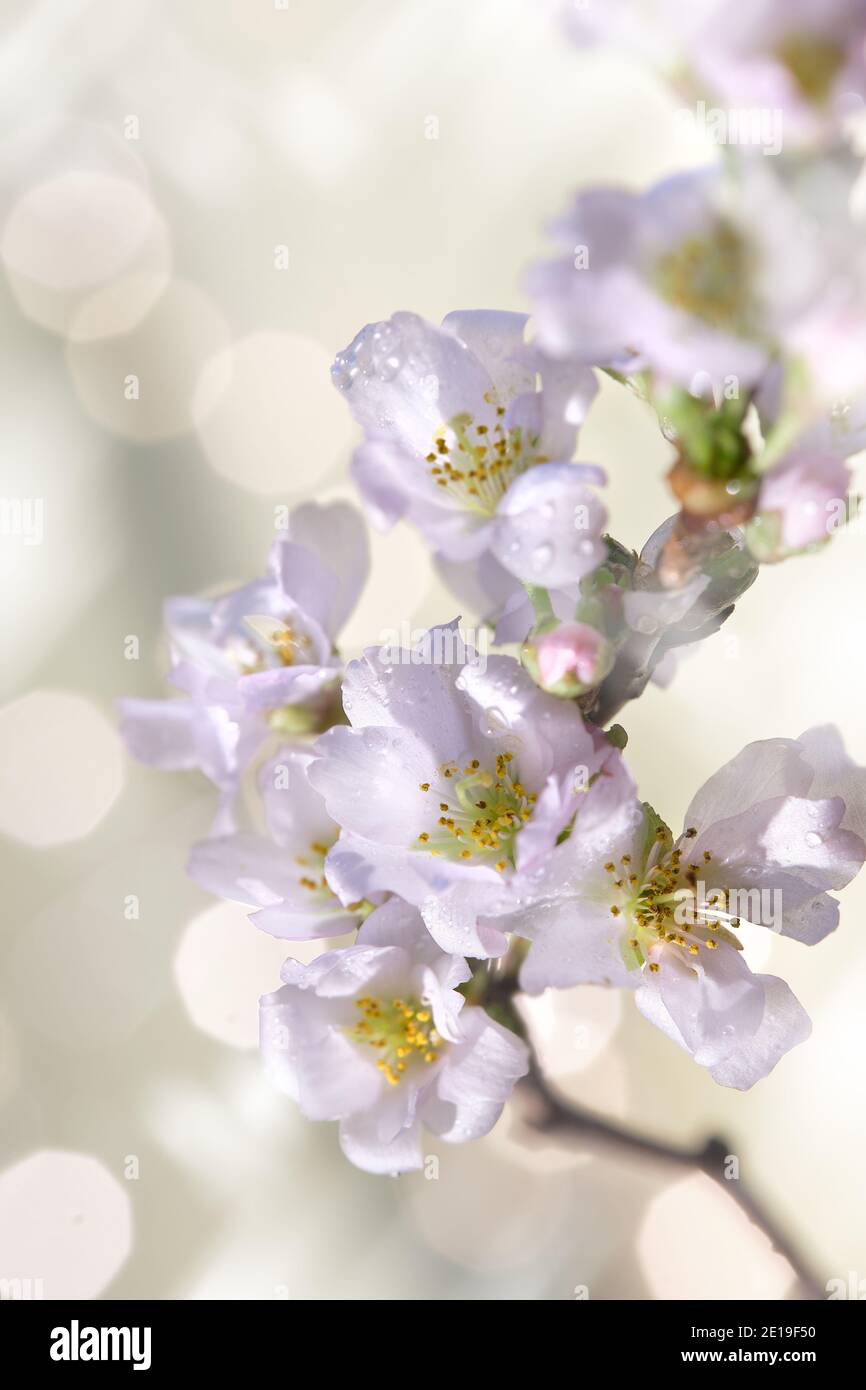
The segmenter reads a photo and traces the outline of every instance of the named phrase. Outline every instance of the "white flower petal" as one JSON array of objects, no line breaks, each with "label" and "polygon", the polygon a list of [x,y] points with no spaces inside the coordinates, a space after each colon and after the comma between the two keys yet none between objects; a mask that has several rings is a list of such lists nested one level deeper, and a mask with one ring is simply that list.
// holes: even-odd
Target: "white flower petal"
[{"label": "white flower petal", "polygon": [[781,1058],[794,1047],[803,1042],[811,1035],[811,1023],[808,1016],[786,983],[776,977],[765,975],[757,977],[765,990],[764,1011],[761,1022],[754,1034],[743,1039],[710,1073],[718,1084],[745,1090],[770,1073]]},{"label": "white flower petal", "polygon": [[577,984],[594,984],[633,988],[639,983],[637,977],[628,971],[622,957],[623,926],[611,914],[609,904],[580,899],[542,902],[518,917],[507,919],[507,924],[520,934],[530,935],[533,943],[520,972],[520,988],[530,994],[538,994],[547,988],[568,988]]},{"label": "white flower petal", "polygon": [[167,770],[187,770],[199,766],[199,753],[196,735],[197,708],[188,700],[172,700],[125,699],[120,702],[121,716],[120,732],[133,756],[147,765]]},{"label": "white flower petal", "polygon": [[[493,1128],[516,1081],[528,1072],[528,1050],[524,1042],[513,1033],[496,1023],[480,1008],[468,1007],[461,1014],[462,1042],[453,1046],[437,1077],[436,1091],[440,1101],[454,1108],[448,1117],[440,1108],[430,1112],[430,1121],[442,1138],[450,1142],[462,1142],[483,1136]],[[427,1120],[422,1102],[421,1115]]]},{"label": "white flower petal", "polygon": [[428,897],[420,903],[420,911],[433,938],[443,951],[476,959],[498,957],[505,953],[508,943],[507,938],[495,919],[497,910],[504,910],[502,904],[508,902],[497,889],[498,885],[488,889],[476,882],[470,885],[454,884],[445,891]]},{"label": "white flower petal", "polygon": [[809,793],[814,797],[823,798],[841,796],[847,807],[841,825],[866,841],[866,770],[853,762],[847,754],[839,731],[834,725],[811,728],[798,739],[814,772],[814,779]]},{"label": "white flower petal", "polygon": [[491,378],[472,351],[453,333],[433,325],[414,314],[401,312],[384,322],[367,325],[336,359],[332,373],[335,385],[344,394],[353,416],[366,430],[379,434],[386,430],[406,449],[423,457],[429,451],[436,428],[465,411],[476,416],[492,386]]},{"label": "white flower petal", "polygon": [[[336,581],[334,587],[329,589],[327,605],[323,605],[320,595],[312,612],[331,637],[336,636],[353,610],[367,579],[370,565],[369,542],[366,528],[360,512],[351,504],[339,501],[325,505],[306,503],[293,510],[289,519],[289,533],[292,540],[319,559]],[[289,587],[288,591],[300,602],[300,597]]]},{"label": "white flower petal", "polygon": [[227,836],[214,837],[193,846],[187,865],[187,872],[194,882],[220,898],[266,908],[289,899],[296,912],[303,902],[303,890],[298,883],[298,869],[280,846],[260,836],[241,832]]},{"label": "white flower petal", "polygon": [[701,832],[712,823],[724,820],[742,812],[757,802],[783,796],[804,796],[808,793],[813,774],[800,742],[789,739],[769,739],[748,744],[732,759],[713,774],[695,795],[686,813],[685,825]]},{"label": "white flower petal", "polygon": [[434,627],[413,650],[385,647],[368,649],[362,658],[348,664],[343,685],[343,704],[353,728],[399,726],[414,731],[430,749],[436,763],[448,762],[470,748],[476,736],[471,720],[471,711],[455,685],[474,654],[461,639],[456,620],[450,624]]},{"label": "white flower petal", "polygon": [[337,827],[327,812],[322,798],[309,781],[307,771],[313,757],[309,749],[284,745],[260,771],[258,781],[269,833],[280,847],[293,853],[307,852],[314,842],[330,845],[337,833]]},{"label": "white flower petal", "polygon": [[845,803],[839,797],[820,801],[802,797],[784,796],[755,803],[740,814],[711,823],[692,841],[681,842],[685,850],[683,863],[692,862],[700,872],[704,853],[711,853],[715,879],[724,878],[727,888],[767,885],[767,869],[773,867],[801,879],[816,891],[844,887],[858,871],[863,861],[864,847],[859,837],[839,827],[845,813]]},{"label": "white flower petal", "polygon": [[308,1118],[322,1120],[340,1118],[371,1106],[380,1095],[384,1084],[374,1066],[361,1057],[360,1052],[339,1029],[333,1027],[319,1000],[303,991],[285,987],[262,998],[260,1010],[261,1051],[265,1070],[274,1085],[293,1097]]},{"label": "white flower petal", "polygon": [[635,997],[642,1014],[705,1066],[718,1083],[746,1090],[769,1073],[784,1054],[808,1036],[812,1025],[786,984],[772,976],[752,975],[741,956],[723,942],[713,954],[704,953],[701,966],[693,970],[671,952],[662,953],[658,974],[644,972],[642,984]]},{"label": "white flower petal", "polygon": [[285,902],[281,902],[249,914],[250,921],[258,929],[276,938],[291,941],[303,941],[318,940],[346,935],[355,929],[358,923],[358,916],[343,913],[336,902],[332,908],[312,909],[303,912]]},{"label": "white flower petal", "polygon": [[339,1134],[341,1148],[344,1154],[356,1167],[373,1174],[392,1175],[421,1169],[423,1161],[420,1123],[416,1120],[387,1139],[382,1137],[381,1124],[375,1109],[356,1114],[341,1122]]},{"label": "white flower petal", "polygon": [[524,344],[524,333],[529,316],[513,312],[486,310],[450,312],[442,322],[442,329],[451,332],[464,342],[488,374],[503,405],[521,392],[535,390],[535,367],[527,360]]},{"label": "white flower petal", "polygon": [[547,463],[532,468],[513,481],[498,507],[490,546],[499,562],[522,582],[547,587],[560,587],[575,583],[602,563],[607,554],[601,537],[606,521],[606,511],[587,483],[601,484],[605,476],[598,470],[590,470],[579,464]]},{"label": "white flower petal", "polygon": [[412,731],[396,727],[351,729],[337,725],[320,738],[316,745],[316,757],[309,767],[308,776],[313,787],[323,797],[330,818],[356,835],[387,844],[411,847],[431,818],[431,800],[421,789],[422,783],[431,779],[435,764],[429,750]]}]

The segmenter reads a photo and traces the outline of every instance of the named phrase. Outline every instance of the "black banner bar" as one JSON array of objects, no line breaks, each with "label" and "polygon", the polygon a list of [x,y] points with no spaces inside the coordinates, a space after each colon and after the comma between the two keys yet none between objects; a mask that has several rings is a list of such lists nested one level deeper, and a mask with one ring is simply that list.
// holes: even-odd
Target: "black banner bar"
[{"label": "black banner bar", "polygon": [[[57,1377],[99,1374],[100,1370],[153,1377],[191,1365],[223,1374],[261,1372],[269,1379],[292,1375],[286,1362],[281,1370],[272,1360],[291,1356],[300,1315],[281,1299],[267,1302],[118,1302],[0,1301],[0,1326],[5,1364],[25,1372],[33,1368]],[[863,1305],[845,1306],[845,1300],[814,1302],[596,1302],[571,1300],[564,1324],[556,1323],[571,1337],[593,1337],[591,1360],[617,1373],[633,1369],[652,1376],[676,1367],[701,1371],[705,1367],[778,1369],[801,1365],[826,1375],[856,1362],[864,1330]],[[376,1333],[380,1353],[387,1361],[389,1319],[383,1323],[377,1314]],[[484,1324],[485,1354],[496,1341],[497,1321]],[[335,1345],[329,1340],[323,1359],[323,1370],[333,1374]],[[581,1373],[581,1342],[570,1342],[576,1375]],[[351,1348],[356,1370],[358,1349],[352,1336],[335,1342]],[[411,1310],[403,1307],[400,1347],[405,1354],[405,1326]],[[429,1331],[418,1357],[430,1359]]]}]

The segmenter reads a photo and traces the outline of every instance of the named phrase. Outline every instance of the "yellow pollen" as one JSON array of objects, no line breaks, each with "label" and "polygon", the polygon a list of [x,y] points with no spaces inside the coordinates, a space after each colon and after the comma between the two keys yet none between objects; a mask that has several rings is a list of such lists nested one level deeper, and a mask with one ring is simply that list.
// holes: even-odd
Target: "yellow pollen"
[{"label": "yellow pollen", "polygon": [[512,482],[528,469],[547,460],[538,451],[539,438],[519,425],[508,427],[503,423],[504,407],[496,406],[496,424],[491,427],[485,423],[475,424],[472,415],[465,413],[455,416],[434,435],[435,451],[425,455],[431,475],[439,487],[447,491],[450,500],[458,506],[486,517],[494,515],[498,504]]},{"label": "yellow pollen", "polygon": [[346,1029],[348,1037],[357,1044],[374,1049],[379,1054],[375,1064],[389,1085],[396,1085],[410,1066],[412,1058],[421,1055],[426,1063],[435,1061],[442,1039],[432,1026],[430,1009],[420,1007],[417,1000],[396,998],[386,1001],[366,996],[357,999],[354,1006],[362,1013],[358,1022]]},{"label": "yellow pollen", "polygon": [[514,862],[515,839],[523,825],[531,819],[535,795],[527,793],[516,772],[512,775],[513,753],[501,753],[495,756],[495,773],[483,767],[479,759],[473,759],[461,770],[456,764],[448,764],[438,769],[438,775],[453,778],[453,794],[450,800],[441,800],[438,804],[441,814],[436,820],[434,828],[416,835],[416,845],[450,859],[494,866],[501,871]]},{"label": "yellow pollen", "polygon": [[[702,944],[715,951],[720,943],[711,937],[713,932],[738,949],[739,943],[726,929],[740,925],[740,919],[727,917],[728,892],[720,888],[705,898],[698,885],[698,870],[682,863],[683,849],[664,849],[670,842],[666,829],[639,859],[636,872],[630,872],[627,878],[613,878],[608,903],[611,916],[622,919],[622,944],[626,966],[631,970],[643,964],[653,946],[664,948],[655,965],[664,958],[664,951],[677,950],[688,956],[690,970],[701,968],[690,958],[699,957]],[[612,860],[603,865],[606,872],[615,874],[617,868]],[[705,862],[713,859],[713,853],[702,850]],[[630,855],[622,855],[620,863],[630,863]]]}]

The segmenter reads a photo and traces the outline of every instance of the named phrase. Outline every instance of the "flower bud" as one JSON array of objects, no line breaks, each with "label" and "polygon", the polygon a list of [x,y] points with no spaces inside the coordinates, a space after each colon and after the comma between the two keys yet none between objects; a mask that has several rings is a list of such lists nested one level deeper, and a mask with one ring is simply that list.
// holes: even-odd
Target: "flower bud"
[{"label": "flower bud", "polygon": [[564,698],[572,698],[598,685],[613,667],[615,651],[612,643],[593,627],[577,621],[559,623],[554,620],[539,626],[524,644],[521,653],[522,663],[538,685],[548,693]]}]

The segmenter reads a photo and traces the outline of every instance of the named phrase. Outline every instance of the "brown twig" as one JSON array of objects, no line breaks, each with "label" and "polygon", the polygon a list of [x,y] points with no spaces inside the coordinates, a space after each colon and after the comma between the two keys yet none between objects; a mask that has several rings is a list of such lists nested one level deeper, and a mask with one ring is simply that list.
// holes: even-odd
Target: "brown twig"
[{"label": "brown twig", "polygon": [[784,1231],[742,1179],[730,1180],[724,1176],[724,1165],[731,1153],[731,1145],[721,1138],[712,1136],[700,1147],[692,1149],[672,1145],[642,1135],[575,1106],[558,1095],[545,1078],[535,1057],[531,1054],[530,1071],[521,1086],[533,1096],[534,1112],[529,1121],[533,1128],[545,1133],[562,1132],[606,1148],[665,1162],[679,1167],[703,1172],[735,1200],[743,1212],[768,1238],[773,1246],[790,1264],[796,1275],[802,1300],[822,1300],[825,1294],[795,1243]]},{"label": "brown twig", "polygon": [[654,1139],[609,1121],[570,1102],[558,1094],[545,1077],[533,1049],[523,1017],[516,1008],[517,975],[527,944],[518,941],[500,962],[487,962],[473,979],[474,1001],[481,1004],[496,1018],[526,1040],[530,1055],[529,1072],[520,1084],[522,1091],[533,1099],[533,1112],[527,1122],[541,1133],[562,1133],[603,1148],[666,1163],[680,1168],[703,1172],[725,1191],[793,1268],[802,1301],[823,1300],[825,1293],[796,1244],[742,1179],[730,1179],[725,1176],[725,1164],[732,1153],[732,1145],[719,1136],[709,1137],[699,1148],[686,1148]]}]

